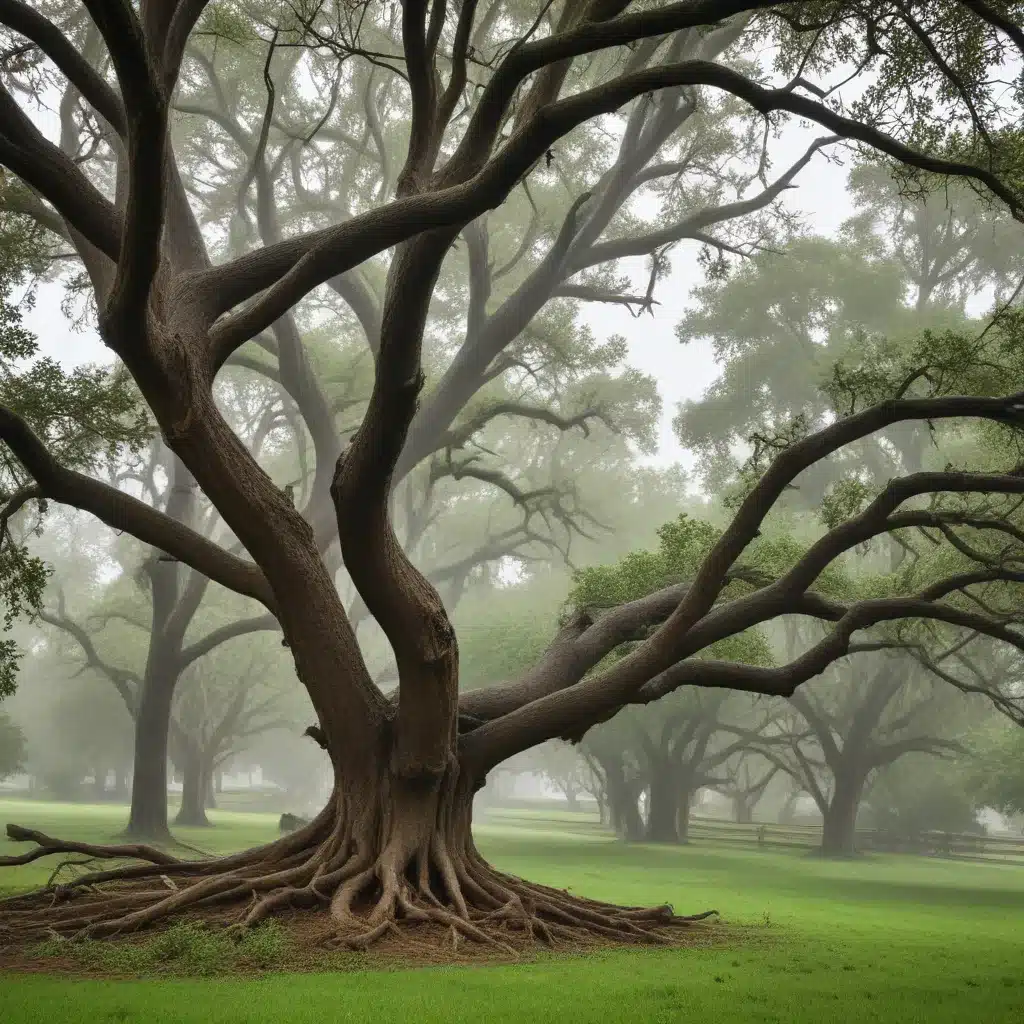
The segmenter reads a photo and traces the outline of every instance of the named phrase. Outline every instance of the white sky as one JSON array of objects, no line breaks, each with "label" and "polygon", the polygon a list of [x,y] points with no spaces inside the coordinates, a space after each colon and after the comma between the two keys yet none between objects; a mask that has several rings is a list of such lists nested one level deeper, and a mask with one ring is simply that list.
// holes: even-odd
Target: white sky
[{"label": "white sky", "polygon": [[[653,317],[645,313],[636,319],[623,307],[591,304],[584,307],[583,318],[601,339],[619,333],[628,339],[631,364],[657,379],[663,403],[658,454],[642,461],[663,467],[679,461],[689,470],[695,463],[689,452],[680,445],[671,426],[679,402],[699,398],[719,373],[709,344],[702,342],[678,343],[674,331],[689,303],[689,292],[705,280],[703,272],[696,262],[698,243],[683,243],[671,253],[672,274],[658,285]],[[854,210],[846,186],[850,160],[843,160],[846,166],[827,160],[819,151],[794,179],[794,187],[783,194],[786,207],[803,215],[808,229],[823,235],[833,235]],[[769,145],[772,167],[768,180],[776,178],[801,157],[814,139],[824,134],[819,125],[805,127],[794,123]],[[623,265],[623,273],[634,271],[641,295],[647,286],[646,260],[639,258]]]},{"label": "white sky", "polygon": [[[618,333],[628,338],[631,364],[656,378],[664,402],[657,455],[643,461],[664,467],[679,461],[689,469],[694,461],[675,438],[671,425],[679,401],[698,398],[718,374],[709,346],[697,343],[681,345],[673,333],[687,303],[690,290],[704,279],[696,263],[697,243],[685,243],[672,252],[672,274],[658,284],[654,314],[633,318],[625,308],[603,304],[583,304],[582,316],[600,341]],[[828,161],[818,152],[794,180],[796,187],[784,193],[788,207],[805,215],[807,225],[817,233],[831,235],[854,210],[846,190],[847,168]],[[60,310],[64,291],[57,282],[40,285],[35,306],[26,315],[26,325],[38,337],[41,354],[53,356],[66,366],[89,362],[107,362],[111,357],[93,329],[75,331]],[[794,124],[770,144],[773,178],[798,159],[821,130],[818,126],[804,127]],[[641,293],[646,287],[645,261],[639,258],[623,265],[623,272],[636,271]]]}]

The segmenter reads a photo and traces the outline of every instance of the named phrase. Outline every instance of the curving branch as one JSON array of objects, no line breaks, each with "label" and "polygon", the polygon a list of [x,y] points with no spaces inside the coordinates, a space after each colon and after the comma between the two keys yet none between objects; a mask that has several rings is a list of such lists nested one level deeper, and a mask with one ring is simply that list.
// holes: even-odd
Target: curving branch
[{"label": "curving branch", "polygon": [[118,79],[127,114],[127,190],[115,281],[100,311],[100,328],[107,341],[123,352],[137,344],[140,323],[144,321],[150,293],[160,259],[167,192],[167,92],[157,76],[142,26],[132,6],[116,0],[83,0],[104,39]]},{"label": "curving branch", "polygon": [[[781,110],[812,120],[840,137],[860,141],[905,164],[938,175],[965,177],[978,181],[1006,204],[1015,218],[1024,217],[1021,200],[994,172],[965,162],[948,160],[919,152],[880,131],[789,90],[764,88],[734,70],[710,61],[693,60],[641,70],[539,108],[535,116],[509,139],[498,155],[488,162],[459,159],[464,147],[483,144],[488,152],[495,127],[469,129],[448,167],[465,166],[473,176],[429,193],[410,195],[339,225],[251,253],[225,266],[197,275],[191,286],[208,317],[213,318],[263,289],[268,289],[252,306],[216,325],[212,331],[216,362],[273,321],[317,285],[424,229],[460,226],[501,203],[510,191],[556,141],[582,123],[615,110],[636,97],[660,89],[708,85],[736,95],[764,115]],[[693,22],[693,11],[709,4],[674,4],[660,12],[630,16],[635,40],[660,33],[649,30],[671,7],[679,21]],[[473,119],[494,118],[485,92]],[[499,69],[489,83],[502,93],[503,69]],[[573,46],[553,48],[584,53],[579,41]],[[736,5],[738,9],[767,6],[763,4]],[[613,33],[616,42],[631,41]],[[609,27],[611,21],[587,30]],[[587,37],[595,49],[597,37]]]},{"label": "curving branch", "polygon": [[108,258],[116,261],[121,245],[122,232],[119,218],[112,205],[87,178],[70,157],[44,137],[21,109],[5,88],[0,87],[0,162],[49,202],[69,225]]},{"label": "curving branch", "polygon": [[52,61],[68,80],[107,122],[121,138],[127,137],[127,118],[121,97],[97,72],[55,25],[40,13],[19,0],[0,0],[0,22],[32,42]]},{"label": "curving branch", "polygon": [[0,406],[0,440],[9,447],[34,479],[41,496],[89,512],[114,529],[124,531],[180,560],[230,590],[258,601],[276,615],[276,602],[264,576],[258,567],[235,556],[173,518],[107,484],[59,465],[24,420],[10,409]]},{"label": "curving branch", "polygon": [[58,607],[56,613],[41,609],[38,614],[39,619],[65,632],[75,640],[85,656],[85,666],[100,672],[109,679],[117,691],[130,715],[134,718],[137,710],[138,699],[142,688],[142,681],[136,672],[109,663],[99,655],[87,631],[67,615],[63,592],[58,592]]},{"label": "curving branch", "polygon": [[547,424],[565,433],[577,426],[585,436],[589,436],[589,421],[596,418],[612,428],[612,424],[601,409],[590,408],[571,416],[562,416],[549,408],[516,401],[502,401],[486,406],[469,419],[443,436],[438,448],[455,449],[464,447],[471,437],[496,418],[506,416],[526,419]]},{"label": "curving branch", "polygon": [[[572,264],[573,273],[603,263],[647,254],[686,239],[713,242],[702,231],[706,228],[750,215],[766,208],[788,189],[795,188],[793,181],[818,151],[839,141],[841,135],[832,135],[815,139],[800,157],[772,182],[756,194],[745,199],[697,210],[675,223],[646,234],[601,242],[597,242],[582,252]],[[712,242],[717,247],[723,243]]]},{"label": "curving branch", "polygon": [[239,620],[213,630],[199,640],[182,649],[180,653],[180,664],[183,669],[227,641],[259,631],[280,631],[280,624],[272,614]]}]

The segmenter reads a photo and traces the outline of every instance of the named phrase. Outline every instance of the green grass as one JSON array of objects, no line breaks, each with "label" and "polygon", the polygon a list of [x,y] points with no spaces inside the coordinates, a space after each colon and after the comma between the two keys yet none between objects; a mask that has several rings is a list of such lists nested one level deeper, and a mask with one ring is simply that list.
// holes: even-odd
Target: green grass
[{"label": "green grass", "polygon": [[[7,1024],[69,1020],[196,1024],[383,1020],[419,1022],[610,1021],[786,1022],[877,1021],[917,1024],[974,1021],[984,1024],[1024,1022],[1024,867],[883,856],[838,864],[796,854],[699,845],[681,849],[620,845],[583,821],[555,814],[482,825],[477,831],[480,850],[506,870],[594,897],[630,903],[672,902],[679,912],[718,908],[729,922],[751,926],[731,948],[627,951],[504,967],[435,968],[387,973],[360,970],[326,974],[170,978],[136,981],[71,980],[43,975],[0,976],[0,1020]],[[0,802],[0,821],[15,821],[58,834],[109,841],[121,826],[123,809]],[[214,830],[181,830],[182,840],[211,851],[239,848],[273,836],[277,820],[272,815],[214,813]],[[36,865],[0,873],[0,886],[20,888],[44,880],[49,869]],[[187,970],[194,942],[172,939]],[[0,840],[0,855],[19,848]]]}]

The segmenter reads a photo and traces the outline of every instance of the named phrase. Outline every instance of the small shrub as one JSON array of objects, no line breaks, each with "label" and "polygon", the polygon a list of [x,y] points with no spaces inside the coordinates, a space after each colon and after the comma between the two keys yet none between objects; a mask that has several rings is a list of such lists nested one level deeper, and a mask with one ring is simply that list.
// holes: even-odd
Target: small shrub
[{"label": "small shrub", "polygon": [[238,945],[238,956],[254,966],[265,969],[279,964],[287,954],[290,942],[288,935],[278,922],[270,920],[244,935]]},{"label": "small shrub", "polygon": [[148,942],[153,962],[158,965],[170,965],[186,974],[206,975],[215,973],[227,966],[232,959],[232,944],[225,934],[210,931],[198,922],[185,921],[178,923]]},{"label": "small shrub", "polygon": [[195,976],[208,976],[229,970],[240,962],[263,970],[278,966],[286,957],[290,947],[290,939],[286,931],[274,920],[244,934],[237,943],[227,933],[208,929],[200,921],[176,923],[166,931],[142,941],[124,940],[117,942],[55,937],[38,944],[34,949],[40,957],[64,958],[82,966],[98,968],[108,972],[138,975],[162,971]]}]

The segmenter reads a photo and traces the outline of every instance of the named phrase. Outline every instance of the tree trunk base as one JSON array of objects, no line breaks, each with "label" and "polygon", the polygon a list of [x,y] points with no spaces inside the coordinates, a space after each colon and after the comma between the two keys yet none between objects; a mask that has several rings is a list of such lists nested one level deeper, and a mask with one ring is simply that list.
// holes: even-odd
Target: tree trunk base
[{"label": "tree trunk base", "polygon": [[203,828],[212,826],[204,811],[198,813],[190,812],[186,813],[179,811],[175,818],[175,825],[179,826],[190,827]]},{"label": "tree trunk base", "polygon": [[[673,943],[678,929],[715,915],[715,910],[690,917],[677,916],[669,905],[651,908],[621,907],[587,899],[503,873],[487,864],[472,845],[468,816],[451,815],[452,807],[443,804],[434,828],[419,830],[409,815],[392,811],[383,821],[345,814],[346,800],[335,798],[309,825],[265,846],[220,859],[185,861],[148,846],[104,847],[62,841],[8,825],[9,839],[37,842],[36,849],[17,857],[0,858],[0,864],[24,863],[54,853],[82,854],[88,860],[62,863],[45,889],[0,901],[0,943],[24,944],[56,935],[72,938],[102,938],[157,926],[172,918],[214,912],[218,920],[235,907],[231,930],[243,931],[278,913],[300,908],[325,912],[332,924],[326,945],[364,951],[381,938],[411,925],[440,925],[456,949],[463,940],[485,944],[517,956],[507,933],[518,930],[549,945],[592,939],[629,943]],[[133,858],[143,863],[96,870],[97,860]],[[67,866],[88,872],[58,884],[54,878]],[[383,834],[389,838],[380,846],[370,840]]]}]

